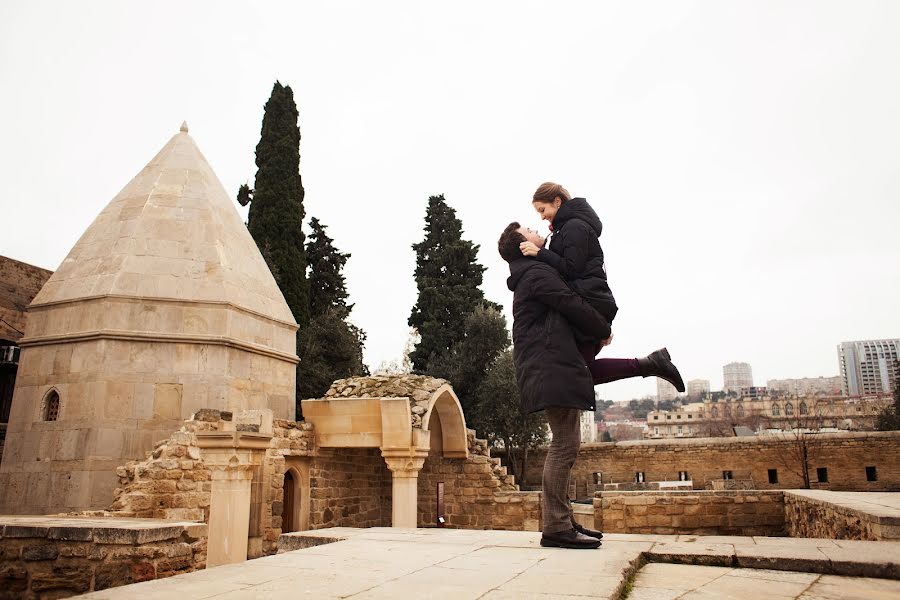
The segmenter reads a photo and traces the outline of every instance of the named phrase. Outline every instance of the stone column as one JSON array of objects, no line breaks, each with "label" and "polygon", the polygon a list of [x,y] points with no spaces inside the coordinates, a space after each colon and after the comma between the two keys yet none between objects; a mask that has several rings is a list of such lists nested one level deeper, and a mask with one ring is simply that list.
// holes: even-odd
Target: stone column
[{"label": "stone column", "polygon": [[272,437],[270,433],[227,431],[197,432],[197,442],[202,451],[202,459],[211,471],[212,486],[210,506],[208,547],[207,552],[207,567],[243,562],[247,559],[247,552],[250,512],[251,484],[254,469],[260,466]]},{"label": "stone column", "polygon": [[399,456],[383,452],[387,466],[392,473],[392,527],[405,528],[416,528],[418,511],[417,504],[417,486],[418,474],[424,463],[425,455],[418,452]]}]

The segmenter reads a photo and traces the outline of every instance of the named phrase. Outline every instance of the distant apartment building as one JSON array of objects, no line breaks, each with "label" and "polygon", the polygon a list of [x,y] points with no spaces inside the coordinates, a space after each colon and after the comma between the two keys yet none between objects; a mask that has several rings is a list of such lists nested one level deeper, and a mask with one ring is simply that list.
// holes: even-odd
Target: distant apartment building
[{"label": "distant apartment building", "polygon": [[698,399],[704,396],[710,392],[710,381],[705,379],[696,379],[692,380],[689,380],[686,385],[687,396],[693,399]]},{"label": "distant apartment building", "polygon": [[672,384],[665,380],[657,377],[657,401],[668,401],[675,400],[678,396],[678,391]]},{"label": "distant apartment building", "polygon": [[900,339],[890,339],[888,340],[871,340],[844,342],[837,346],[842,383],[842,394],[850,396],[863,396],[872,394],[889,393],[894,389],[898,375],[896,364],[900,351]]},{"label": "distant apartment building", "polygon": [[738,392],[743,388],[749,388],[753,387],[752,370],[750,364],[741,362],[733,362],[723,366],[723,375],[724,379],[723,390],[727,392],[731,391]]},{"label": "distant apartment building", "polygon": [[842,394],[842,376],[826,377],[819,377],[814,378],[782,379],[773,379],[767,381],[767,388],[772,393],[780,393],[785,395],[798,396],[831,395]]},{"label": "distant apartment building", "polygon": [[595,421],[595,416],[593,411],[582,411],[580,416],[581,438],[581,444],[597,442],[597,425]]}]

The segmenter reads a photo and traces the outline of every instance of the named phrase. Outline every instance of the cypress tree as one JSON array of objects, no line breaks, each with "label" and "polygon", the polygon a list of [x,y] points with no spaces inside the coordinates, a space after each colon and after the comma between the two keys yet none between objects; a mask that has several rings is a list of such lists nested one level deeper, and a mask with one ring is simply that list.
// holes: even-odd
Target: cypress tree
[{"label": "cypress tree", "polygon": [[298,112],[291,88],[276,82],[265,106],[260,140],[256,148],[256,164],[258,168],[255,179],[255,190],[243,184],[238,193],[238,200],[243,206],[249,203],[248,228],[285,298],[298,324],[303,328],[309,321],[308,283],[306,277],[307,260],[304,248],[302,225],[305,214],[303,205],[304,191],[299,170],[299,151],[300,133],[298,125]]},{"label": "cypress tree", "polygon": [[326,228],[316,217],[310,220],[311,233],[305,249],[309,264],[309,300],[310,321],[300,332],[300,341],[298,352],[301,360],[299,369],[298,392],[300,398],[317,398],[323,396],[334,380],[368,373],[361,359],[366,334],[347,320],[353,305],[347,305],[348,295],[342,270],[351,254],[339,252],[326,232]]},{"label": "cypress tree", "polygon": [[410,356],[414,371],[420,373],[429,373],[433,360],[435,365],[464,337],[466,317],[486,301],[480,287],[484,269],[476,260],[479,246],[462,239],[462,224],[451,207],[447,205],[443,195],[429,197],[426,215],[425,237],[422,242],[413,245],[417,258],[415,277],[418,290],[418,298],[407,323],[417,330],[422,339]]},{"label": "cypress tree", "polygon": [[333,246],[333,239],[326,234],[326,227],[314,216],[310,221],[311,232],[306,247],[306,253],[309,266],[309,307],[311,319],[333,309],[343,318],[347,317],[354,306],[346,304],[348,297],[343,268],[350,257],[350,253],[341,253]]}]

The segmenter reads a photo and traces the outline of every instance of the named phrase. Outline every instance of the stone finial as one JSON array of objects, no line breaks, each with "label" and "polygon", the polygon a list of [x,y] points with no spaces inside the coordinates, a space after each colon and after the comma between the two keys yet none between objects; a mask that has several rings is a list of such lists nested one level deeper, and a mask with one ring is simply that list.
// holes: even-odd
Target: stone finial
[{"label": "stone finial", "polygon": [[180,131],[186,133],[188,132],[188,125],[186,121],[183,121],[183,122],[180,127]]}]

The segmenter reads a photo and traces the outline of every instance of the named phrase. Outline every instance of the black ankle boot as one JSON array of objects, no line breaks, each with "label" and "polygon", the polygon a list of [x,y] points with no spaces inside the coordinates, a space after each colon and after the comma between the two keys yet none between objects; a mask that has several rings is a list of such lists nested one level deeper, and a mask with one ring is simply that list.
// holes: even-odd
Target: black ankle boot
[{"label": "black ankle boot", "polygon": [[678,392],[685,392],[685,386],[681,376],[678,370],[672,362],[669,353],[666,348],[662,348],[643,358],[637,358],[640,372],[643,377],[655,376],[663,379],[674,385]]}]

